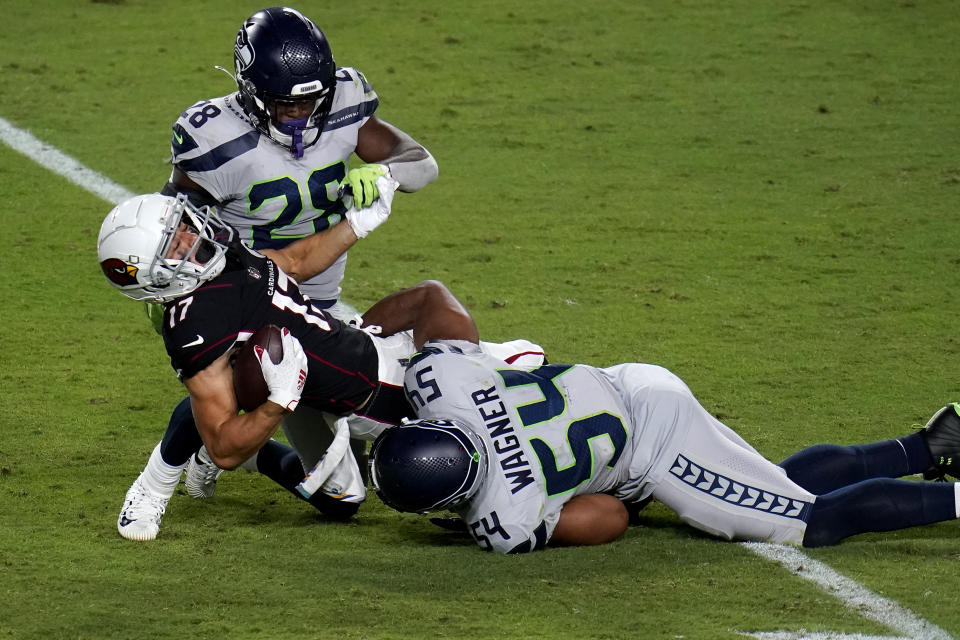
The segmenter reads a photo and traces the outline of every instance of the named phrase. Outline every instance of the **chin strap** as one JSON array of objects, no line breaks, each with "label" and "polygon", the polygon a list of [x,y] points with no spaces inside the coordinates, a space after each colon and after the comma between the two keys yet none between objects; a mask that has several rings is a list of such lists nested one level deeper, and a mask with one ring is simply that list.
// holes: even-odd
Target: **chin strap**
[{"label": "chin strap", "polygon": [[291,120],[284,122],[275,124],[276,129],[282,134],[291,136],[292,142],[292,152],[295,158],[299,159],[302,158],[304,152],[303,137],[303,133],[308,123],[308,119],[304,118],[303,119]]}]

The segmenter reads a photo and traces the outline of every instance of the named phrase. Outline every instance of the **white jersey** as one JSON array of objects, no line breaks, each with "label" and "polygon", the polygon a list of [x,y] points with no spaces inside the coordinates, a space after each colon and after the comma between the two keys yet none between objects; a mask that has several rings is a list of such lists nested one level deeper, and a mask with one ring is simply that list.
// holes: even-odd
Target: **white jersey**
[{"label": "white jersey", "polygon": [[[223,219],[237,229],[243,242],[254,249],[281,248],[298,238],[327,229],[342,219],[345,209],[337,197],[338,184],[346,176],[347,162],[356,147],[359,129],[375,111],[378,105],[377,95],[361,73],[351,67],[338,68],[336,91],[330,115],[318,141],[305,149],[300,159],[253,127],[238,103],[236,93],[195,104],[182,113],[173,126],[172,162],[220,202]],[[346,263],[345,253],[326,271],[300,284],[301,291],[314,300],[332,301],[338,298]]]},{"label": "white jersey", "polygon": [[405,389],[419,417],[455,419],[482,436],[488,455],[487,476],[478,492],[467,503],[457,508],[480,547],[499,552],[522,552],[542,548],[550,538],[564,504],[576,494],[613,493],[622,498],[622,486],[636,492],[672,430],[667,426],[663,431],[667,437],[646,437],[641,448],[629,407],[613,383],[616,374],[585,365],[545,365],[532,370],[517,369],[487,355],[470,343],[458,341],[429,342],[412,360],[405,376]]},{"label": "white jersey", "polygon": [[481,436],[488,453],[487,475],[476,495],[456,509],[481,547],[502,553],[531,551],[543,547],[552,535],[564,504],[576,494],[608,493],[624,501],[638,501],[651,496],[676,511],[680,518],[697,528],[723,538],[801,544],[815,496],[792,482],[782,468],[772,463],[702,407],[682,380],[657,365],[629,363],[601,369],[583,365],[546,365],[529,371],[516,369],[481,353],[475,345],[460,341],[429,342],[412,360],[405,377],[405,390],[419,417],[455,419]]}]

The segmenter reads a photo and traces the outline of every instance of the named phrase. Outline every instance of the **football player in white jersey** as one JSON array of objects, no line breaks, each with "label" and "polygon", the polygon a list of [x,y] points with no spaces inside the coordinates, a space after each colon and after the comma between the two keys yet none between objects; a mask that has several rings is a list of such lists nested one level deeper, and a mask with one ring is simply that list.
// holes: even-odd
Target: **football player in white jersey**
[{"label": "football player in white jersey", "polygon": [[[239,27],[234,50],[236,93],[199,102],[187,108],[173,124],[171,177],[161,192],[167,195],[186,194],[195,206],[216,206],[224,220],[240,232],[242,240],[253,249],[280,249],[299,238],[315,233],[330,237],[324,248],[338,252],[338,258],[328,269],[299,283],[314,305],[341,319],[356,313],[338,300],[350,244],[334,233],[347,210],[340,193],[348,190],[358,208],[368,207],[378,196],[377,179],[386,174],[399,183],[399,190],[413,193],[437,178],[437,164],[429,152],[406,133],[374,115],[379,103],[376,92],[357,69],[336,66],[326,35],[305,15],[288,7],[273,7],[254,13]],[[200,448],[188,397],[174,409],[165,435],[147,464],[148,475],[187,468],[187,492],[196,498],[212,495],[219,472]],[[308,409],[286,417],[282,427],[308,469],[322,456],[333,436],[313,428],[321,413]],[[354,153],[366,163],[348,170],[347,162]],[[163,309],[147,305],[156,327]],[[363,456],[364,444],[355,442],[356,455]]]},{"label": "football player in white jersey", "polygon": [[[306,16],[286,6],[260,10],[245,20],[237,34],[234,52],[236,92],[192,105],[174,122],[171,146],[173,169],[163,194],[185,193],[195,205],[216,205],[223,219],[240,233],[240,239],[253,249],[279,249],[300,237],[315,233],[328,234],[341,222],[346,208],[339,194],[348,187],[359,209],[367,207],[378,197],[376,179],[386,173],[399,183],[399,191],[415,192],[437,178],[437,164],[429,152],[412,137],[374,115],[380,99],[359,70],[336,66],[326,35]],[[339,244],[342,254],[328,269],[298,283],[314,305],[343,320],[358,314],[339,300],[349,247]],[[312,427],[321,416],[311,408],[285,418],[282,429],[308,469],[313,466],[329,446],[332,437]],[[218,472],[200,450],[187,469],[188,492],[195,497],[207,497],[213,493]],[[191,428],[187,399],[174,411],[167,432]],[[178,447],[171,436],[163,444],[164,460],[179,465],[190,446]],[[368,164],[346,170],[352,153]],[[355,454],[364,457],[364,444],[354,441]]]},{"label": "football player in white jersey", "polygon": [[[703,408],[683,381],[662,367],[646,364],[623,364],[603,369],[584,365],[548,365],[522,371],[488,358],[477,346],[476,327],[467,315],[460,317],[460,340],[429,340],[410,361],[404,386],[419,419],[382,432],[370,450],[370,477],[376,492],[386,504],[400,511],[423,513],[445,509],[455,510],[478,545],[487,550],[505,553],[531,552],[550,544],[584,545],[610,542],[628,528],[627,504],[654,498],[676,511],[680,518],[694,527],[727,540],[755,540],[811,546],[830,545],[857,533],[891,530],[960,518],[960,483],[907,481],[894,478],[927,472],[960,476],[960,404],[947,405],[934,415],[923,430],[896,439],[859,446],[819,445],[798,452],[776,466]],[[421,333],[418,344],[431,337]]]},{"label": "football player in white jersey", "polygon": [[[359,208],[368,207],[377,196],[376,178],[388,172],[399,184],[399,191],[415,192],[437,178],[437,165],[427,150],[410,136],[375,116],[379,97],[360,71],[350,67],[336,67],[326,36],[313,22],[292,8],[276,7],[257,12],[245,21],[238,33],[234,52],[237,92],[197,103],[186,109],[172,126],[172,174],[164,194],[186,193],[195,205],[216,205],[222,218],[241,233],[241,238],[251,249],[278,249],[298,238],[327,230],[341,220],[346,209],[338,191],[349,184]],[[338,300],[347,257],[345,253],[332,267],[300,284],[316,305],[330,307]],[[352,153],[368,164],[347,171],[347,163]]]}]

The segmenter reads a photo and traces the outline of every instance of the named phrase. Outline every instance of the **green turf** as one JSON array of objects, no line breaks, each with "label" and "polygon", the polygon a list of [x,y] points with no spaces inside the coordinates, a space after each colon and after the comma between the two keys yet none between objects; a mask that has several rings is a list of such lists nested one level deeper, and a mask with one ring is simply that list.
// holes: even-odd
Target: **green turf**
[{"label": "green turf", "polygon": [[[361,308],[395,288],[429,277],[444,280],[468,303],[487,339],[529,338],[546,345],[551,359],[607,364],[630,360],[656,362],[680,374],[708,408],[775,460],[816,441],[851,443],[898,436],[959,394],[956,327],[959,248],[953,247],[960,197],[960,48],[960,13],[953,2],[625,2],[430,2],[300,6],[328,32],[338,62],[361,68],[381,96],[380,115],[419,138],[437,157],[442,177],[420,194],[398,196],[391,221],[351,252],[345,296]],[[202,502],[175,495],[158,541],[139,545],[119,538],[114,525],[124,492],[143,465],[182,391],[139,307],[111,291],[95,264],[95,235],[109,205],[0,145],[0,180],[6,205],[0,249],[4,409],[0,423],[0,638],[227,638],[736,638],[736,631],[821,631],[897,635],[767,561],[694,532],[656,505],[620,541],[602,548],[553,550],[524,557],[494,557],[418,518],[391,512],[372,498],[351,525],[329,524],[260,477],[242,472],[224,475],[215,498]],[[232,81],[211,66],[231,66],[232,40],[240,21],[259,6],[246,3],[0,0],[7,32],[0,42],[0,115],[133,191],[157,190],[166,178],[170,123],[192,102],[229,92]],[[959,637],[958,525],[948,523],[917,530],[862,536],[809,554]]]}]

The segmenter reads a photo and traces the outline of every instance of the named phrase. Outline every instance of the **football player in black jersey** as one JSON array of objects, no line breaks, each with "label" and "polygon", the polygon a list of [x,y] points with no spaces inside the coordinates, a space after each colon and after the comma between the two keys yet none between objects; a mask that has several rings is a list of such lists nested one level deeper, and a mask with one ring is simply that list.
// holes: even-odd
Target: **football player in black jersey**
[{"label": "football player in black jersey", "polygon": [[[388,174],[399,182],[398,190],[413,193],[437,179],[438,165],[428,150],[405,131],[380,118],[380,97],[361,71],[335,60],[328,37],[313,20],[291,7],[271,7],[256,11],[242,21],[235,37],[224,43],[233,51],[235,91],[187,105],[172,124],[170,151],[171,173],[161,192],[168,195],[186,194],[195,206],[217,206],[219,215],[257,250],[282,248],[296,237],[331,231],[346,209],[336,190],[349,187],[362,206],[368,206],[378,197],[376,178]],[[213,495],[220,470],[210,462],[195,429],[189,398],[184,398],[175,408],[157,452],[147,464],[148,475],[155,470],[173,477],[175,465],[186,471],[186,492],[197,499]],[[348,255],[344,246],[325,269],[309,278],[290,273],[316,306],[341,319],[355,315],[355,310],[339,298]],[[329,446],[330,436],[312,428],[322,415],[306,406],[282,420],[282,427],[288,441],[295,446],[303,467],[311,467]],[[161,305],[147,304],[147,313],[157,327],[163,314]],[[364,455],[366,443],[354,441],[356,455]],[[120,531],[139,538],[140,534],[127,527]]]},{"label": "football player in black jersey", "polygon": [[[354,514],[366,492],[354,457],[342,452],[339,460],[327,461],[329,467],[309,485],[295,451],[271,439],[283,416],[300,403],[340,416],[352,415],[349,434],[373,437],[384,427],[413,414],[402,392],[402,359],[413,353],[420,332],[436,333],[449,320],[470,315],[444,286],[432,280],[387,297],[371,309],[372,316],[390,324],[386,338],[337,320],[309,303],[287,270],[303,278],[326,267],[339,242],[352,243],[387,219],[396,182],[385,176],[378,179],[380,198],[366,209],[348,211],[344,222],[331,229],[332,240],[313,234],[280,250],[252,251],[237,241],[234,233],[210,208],[197,209],[184,196],[144,195],[120,204],[105,218],[98,241],[99,260],[106,277],[129,298],[164,302],[163,337],[171,362],[190,393],[196,427],[211,458],[220,468],[233,469],[257,454],[257,469],[326,513],[342,517]],[[234,347],[267,323],[285,327],[283,360],[276,364],[264,357],[261,366],[271,398],[253,411],[240,414],[233,388],[230,357]],[[168,485],[157,488],[142,474],[130,489],[117,528],[130,539],[156,538],[162,513],[179,480],[180,469],[172,467]]]}]

